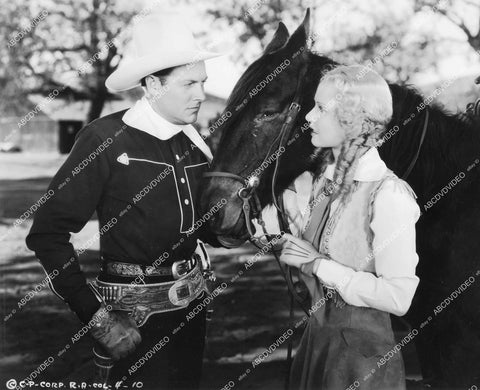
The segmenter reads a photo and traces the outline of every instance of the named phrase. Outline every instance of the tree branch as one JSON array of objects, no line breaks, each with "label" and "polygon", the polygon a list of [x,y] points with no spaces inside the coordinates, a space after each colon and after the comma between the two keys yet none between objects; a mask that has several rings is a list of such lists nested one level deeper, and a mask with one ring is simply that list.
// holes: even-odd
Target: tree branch
[{"label": "tree branch", "polygon": [[471,32],[460,18],[458,19],[460,20],[455,20],[454,17],[445,10],[440,10],[439,8],[437,12],[438,12],[443,15],[453,23],[463,30],[465,34],[466,34],[469,41],[473,39],[474,37],[472,33]]},{"label": "tree branch", "polygon": [[76,46],[68,48],[69,47],[63,47],[59,46],[53,47],[48,47],[44,48],[48,51],[52,51],[69,52],[74,52],[84,50],[89,51],[90,49],[87,45],[83,44],[81,44]]}]

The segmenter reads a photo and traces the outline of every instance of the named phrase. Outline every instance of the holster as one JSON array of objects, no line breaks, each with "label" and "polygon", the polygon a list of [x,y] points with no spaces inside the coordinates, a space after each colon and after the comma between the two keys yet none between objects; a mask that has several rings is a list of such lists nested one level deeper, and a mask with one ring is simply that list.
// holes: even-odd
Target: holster
[{"label": "holster", "polygon": [[194,268],[184,276],[177,280],[160,283],[146,284],[128,283],[111,283],[102,281],[97,279],[90,284],[94,288],[103,299],[106,305],[111,305],[113,310],[129,311],[140,328],[152,314],[182,309],[186,307],[204,291],[208,289],[198,263]]}]

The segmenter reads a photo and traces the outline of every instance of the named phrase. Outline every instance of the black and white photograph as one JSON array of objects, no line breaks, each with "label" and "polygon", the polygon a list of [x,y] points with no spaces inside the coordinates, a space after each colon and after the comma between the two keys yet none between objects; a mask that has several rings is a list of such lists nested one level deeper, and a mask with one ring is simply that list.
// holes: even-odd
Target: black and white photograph
[{"label": "black and white photograph", "polygon": [[0,389],[281,390],[478,390],[480,386],[480,0],[0,0],[0,282],[1,300]]}]

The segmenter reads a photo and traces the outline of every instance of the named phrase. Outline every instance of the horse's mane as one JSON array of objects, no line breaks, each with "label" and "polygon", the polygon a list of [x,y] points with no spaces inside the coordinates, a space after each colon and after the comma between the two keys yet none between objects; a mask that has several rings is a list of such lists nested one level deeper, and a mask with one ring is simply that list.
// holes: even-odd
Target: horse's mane
[{"label": "horse's mane", "polygon": [[[402,86],[390,83],[394,105],[394,114],[391,124],[387,130],[391,130],[395,124],[399,126],[398,134],[393,135],[382,147],[380,151],[388,166],[400,176],[404,173],[418,150],[425,122],[427,111],[429,116],[427,129],[416,169],[422,169],[418,174],[424,182],[423,188],[436,187],[432,180],[438,180],[438,175],[434,178],[434,172],[438,172],[438,166],[440,162],[445,163],[445,185],[454,176],[467,168],[466,161],[471,156],[465,156],[466,150],[462,145],[478,145],[480,152],[480,130],[474,121],[470,123],[460,119],[460,115],[450,113],[441,105],[437,103],[422,106],[426,98],[412,86]],[[471,174],[469,182],[474,178]]]},{"label": "horse's mane", "polygon": [[251,64],[239,79],[236,84],[233,90],[226,103],[227,107],[234,109],[243,103],[245,99],[249,97],[250,92],[262,78],[262,75],[267,74],[266,66],[270,59],[268,54],[264,54]]},{"label": "horse's mane", "polygon": [[[379,151],[382,157],[390,168],[400,177],[405,174],[419,149],[426,117],[428,111],[428,125],[424,140],[421,146],[420,154],[409,181],[420,194],[425,194],[432,190],[437,191],[439,186],[445,185],[460,172],[466,172],[468,165],[473,163],[476,158],[480,158],[480,120],[470,122],[463,120],[459,114],[450,113],[440,104],[435,102],[421,107],[428,96],[423,95],[411,85],[403,86],[396,84],[389,84],[392,92],[394,109],[393,119],[385,131],[392,132]],[[310,99],[315,91],[315,87],[325,71],[338,64],[317,52],[309,52],[309,78],[305,92],[305,99]],[[476,183],[480,178],[480,169],[473,169],[467,176],[464,182]],[[398,132],[391,129],[398,124]],[[420,184],[414,183],[415,177],[419,180]],[[474,153],[477,146],[478,154]],[[445,165],[442,171],[441,164]]]}]

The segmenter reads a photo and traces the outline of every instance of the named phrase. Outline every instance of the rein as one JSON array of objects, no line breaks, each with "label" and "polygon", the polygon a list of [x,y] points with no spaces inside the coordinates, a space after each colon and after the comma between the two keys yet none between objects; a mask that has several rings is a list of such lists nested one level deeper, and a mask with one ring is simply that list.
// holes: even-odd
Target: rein
[{"label": "rein", "polygon": [[402,175],[402,179],[405,180],[408,178],[417,162],[422,147],[425,139],[429,122],[429,111],[427,107],[426,109],[426,113],[424,123],[420,140],[419,145],[414,157],[410,163],[404,174]]},{"label": "rein", "polygon": [[[260,178],[257,176],[251,176],[247,178],[241,176],[230,172],[214,171],[203,173],[203,178],[220,177],[229,178],[245,185],[239,189],[237,193],[238,197],[242,200],[242,210],[244,215],[246,227],[249,235],[249,240],[256,245],[260,238],[254,237],[254,229],[252,223],[252,218],[257,218],[264,231],[265,237],[272,236],[266,230],[264,222],[261,218],[261,205],[256,190],[260,183]],[[269,148],[265,157],[259,167],[263,165],[270,156],[270,152],[274,147],[275,143],[279,140],[277,151],[281,150],[287,143],[294,124],[301,109],[301,91],[307,66],[305,65],[300,71],[294,98],[288,109],[287,116],[278,135],[273,141]],[[278,205],[277,198],[275,194],[275,188],[280,160],[278,156],[275,161],[274,171],[271,184],[271,191],[273,203],[277,210],[284,226],[288,227],[288,219],[282,207]]]},{"label": "rein", "polygon": [[[242,200],[242,209],[245,220],[246,227],[249,235],[249,241],[258,248],[262,249],[258,243],[260,242],[260,237],[254,237],[254,231],[251,220],[255,217],[262,228],[265,237],[269,240],[267,246],[272,242],[272,235],[267,232],[265,224],[261,216],[261,204],[258,196],[256,190],[260,183],[260,178],[256,176],[251,176],[247,179],[239,175],[228,172],[216,171],[203,173],[203,178],[219,177],[228,178],[242,183],[244,186],[239,189],[237,193],[238,197]],[[270,153],[279,138],[278,152],[287,143],[298,115],[301,110],[301,91],[308,66],[305,65],[300,71],[295,95],[292,102],[289,107],[286,119],[282,126],[279,135],[274,139],[267,152],[260,166],[269,158]],[[289,266],[285,266],[286,270],[283,268],[278,255],[271,245],[270,249],[287,284],[288,291],[290,296],[290,306],[289,317],[292,324],[294,319],[294,301],[296,301],[308,317],[309,315],[308,311],[303,304],[303,300],[297,292],[295,288],[292,276],[292,271]],[[281,231],[290,233],[288,218],[283,208],[283,202],[278,202],[275,193],[275,188],[278,172],[280,160],[280,155],[276,159],[271,184],[271,192],[273,203],[277,210],[277,217]],[[289,372],[292,361],[293,339],[290,339],[287,350],[287,364],[288,368],[285,383],[285,389],[289,389]]]},{"label": "rein", "polygon": [[[267,232],[265,224],[261,216],[261,204],[256,189],[260,183],[260,179],[256,176],[252,176],[248,179],[233,173],[219,171],[205,172],[202,177],[218,177],[229,178],[245,185],[236,192],[238,196],[242,201],[242,209],[246,226],[249,236],[249,241],[258,248],[262,250],[260,240],[263,236],[271,240],[272,235]],[[278,138],[280,141],[277,151],[283,147],[288,140],[290,132],[301,109],[300,100],[300,95],[298,89],[294,99],[290,105],[286,119],[278,136],[273,142],[269,149],[271,150]],[[282,231],[290,233],[288,225],[288,219],[282,207],[278,203],[275,194],[275,189],[276,181],[280,159],[276,158],[274,172],[272,177],[271,188],[273,198],[273,202],[276,207],[280,226]],[[309,313],[303,306],[303,301],[295,290],[290,270],[285,271],[282,266],[278,256],[275,252],[272,246],[271,251],[277,262],[288,287],[289,292],[307,314]],[[252,221],[255,217],[263,230],[264,235],[256,238]],[[268,152],[260,166],[269,158]],[[306,73],[302,69],[300,81]]]}]

